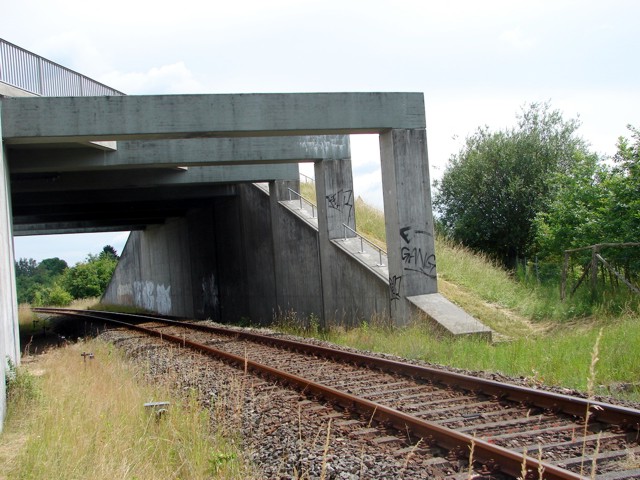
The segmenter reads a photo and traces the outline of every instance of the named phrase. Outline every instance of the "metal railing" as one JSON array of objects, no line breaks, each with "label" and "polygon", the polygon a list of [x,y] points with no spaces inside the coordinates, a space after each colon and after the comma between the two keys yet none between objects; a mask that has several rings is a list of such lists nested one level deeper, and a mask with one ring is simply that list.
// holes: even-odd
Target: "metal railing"
[{"label": "metal railing", "polygon": [[0,38],[0,81],[37,95],[44,96],[88,96],[123,95],[125,94],[69,69],[26,50]]},{"label": "metal railing", "polygon": [[303,183],[315,183],[315,179],[314,178],[303,173],[299,172],[299,174],[300,178]]},{"label": "metal railing", "polygon": [[[375,265],[378,267],[384,267],[383,256],[387,257],[387,252],[371,241],[347,225],[343,223],[344,231],[344,238],[345,242],[349,238],[353,238],[347,236],[347,231],[351,231],[356,237],[360,239],[360,254],[364,253],[364,243],[366,243],[378,252],[379,258],[379,262]],[[300,210],[303,210],[303,206],[305,203],[311,206],[312,214],[312,218],[316,218],[316,212],[317,206],[313,203],[291,188],[288,188],[289,194],[289,201],[293,201],[292,194],[299,198]],[[305,175],[300,173],[301,178],[306,182],[314,182],[314,179]]]},{"label": "metal railing", "polygon": [[292,201],[292,194],[293,194],[299,198],[300,206],[300,210],[303,210],[303,202],[311,206],[312,214],[312,218],[316,218],[316,212],[317,206],[313,203],[307,199],[303,197],[300,193],[295,191],[290,188],[288,188],[289,194],[289,201]]},{"label": "metal railing", "polygon": [[345,242],[348,238],[354,238],[347,236],[347,231],[354,233],[356,237],[360,239],[360,251],[357,253],[364,253],[364,243],[366,243],[373,248],[378,251],[379,257],[379,263],[375,266],[381,267],[385,267],[382,257],[387,255],[387,252],[381,248],[365,237],[360,234],[355,230],[343,223],[344,231],[344,238]]}]

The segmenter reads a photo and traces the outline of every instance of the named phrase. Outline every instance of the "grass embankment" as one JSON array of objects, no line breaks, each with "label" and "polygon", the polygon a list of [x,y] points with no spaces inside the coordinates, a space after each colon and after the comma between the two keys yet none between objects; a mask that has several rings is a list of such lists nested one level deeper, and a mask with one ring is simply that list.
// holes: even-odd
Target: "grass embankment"
[{"label": "grass embankment", "polygon": [[[26,356],[10,383],[7,421],[0,442],[0,479],[38,479],[45,478],[68,479],[88,478],[109,480],[116,478],[150,479],[250,478],[253,474],[243,463],[241,454],[233,439],[211,430],[211,413],[200,408],[194,396],[176,397],[167,386],[146,384],[142,371],[123,359],[118,350],[102,341],[83,341],[39,355]],[[169,401],[168,413],[158,418],[152,409],[143,407],[145,402]],[[83,352],[93,352],[94,359],[84,359]],[[33,322],[27,317],[26,326]]]},{"label": "grass embankment", "polygon": [[[359,328],[347,330],[338,326],[317,334],[330,341],[373,351],[385,352],[466,369],[494,371],[509,375],[527,377],[533,385],[540,382],[586,391],[592,349],[599,332],[603,328],[595,380],[596,392],[640,401],[640,387],[637,382],[640,377],[640,317],[637,300],[621,292],[594,303],[585,293],[561,303],[557,286],[520,282],[486,256],[476,254],[439,236],[436,240],[439,292],[495,331],[496,338],[509,340],[492,344],[471,338],[449,338],[434,330],[423,320],[416,320],[412,326],[404,329],[394,329],[375,319],[365,319]],[[383,213],[358,199],[356,203],[357,231],[385,245],[385,229]],[[315,199],[313,184],[304,184],[303,194]],[[299,333],[314,334],[308,330]]]}]

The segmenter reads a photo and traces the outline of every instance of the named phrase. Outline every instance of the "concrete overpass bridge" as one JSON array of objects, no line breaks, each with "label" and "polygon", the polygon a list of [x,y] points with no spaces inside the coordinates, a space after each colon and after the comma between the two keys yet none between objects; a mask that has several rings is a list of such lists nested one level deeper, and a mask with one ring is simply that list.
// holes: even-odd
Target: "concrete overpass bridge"
[{"label": "concrete overpass bridge", "polygon": [[[419,93],[347,93],[164,95],[127,96],[0,39],[0,198],[0,231],[2,356],[19,362],[12,236],[121,230],[132,231],[104,300],[111,303],[138,305],[159,312],[229,322],[245,317],[257,322],[270,320],[275,312],[295,311],[300,317],[314,315],[324,323],[335,321],[350,323],[376,315],[387,315],[398,325],[406,325],[415,309],[424,311],[454,332],[488,334],[488,330],[438,295],[423,94]],[[353,247],[357,222],[354,210],[349,134],[370,133],[379,134],[388,254],[382,263],[374,258],[377,254]],[[291,205],[287,188],[297,186],[300,162],[314,162],[318,209],[314,218]]]}]

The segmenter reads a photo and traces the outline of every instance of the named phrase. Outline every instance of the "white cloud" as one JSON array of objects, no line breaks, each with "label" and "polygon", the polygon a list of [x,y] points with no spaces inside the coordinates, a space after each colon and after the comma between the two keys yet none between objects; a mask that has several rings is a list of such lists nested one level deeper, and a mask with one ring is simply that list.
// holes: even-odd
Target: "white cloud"
[{"label": "white cloud", "polygon": [[128,94],[151,94],[203,93],[204,88],[194,77],[193,73],[189,70],[183,62],[176,63],[152,68],[145,72],[126,72],[112,71],[101,76],[100,81],[105,84],[111,86]]}]

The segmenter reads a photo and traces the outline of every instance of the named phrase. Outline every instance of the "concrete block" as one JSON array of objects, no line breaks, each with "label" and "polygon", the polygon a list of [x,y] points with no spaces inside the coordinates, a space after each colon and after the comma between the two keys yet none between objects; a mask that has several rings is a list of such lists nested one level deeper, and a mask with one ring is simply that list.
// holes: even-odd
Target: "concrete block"
[{"label": "concrete block", "polygon": [[408,301],[420,311],[450,334],[455,335],[471,335],[485,337],[490,341],[492,336],[492,330],[438,293],[433,293],[408,297]]}]

